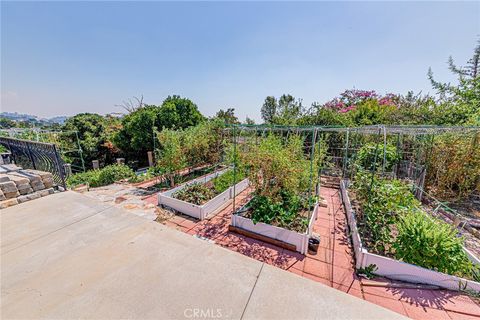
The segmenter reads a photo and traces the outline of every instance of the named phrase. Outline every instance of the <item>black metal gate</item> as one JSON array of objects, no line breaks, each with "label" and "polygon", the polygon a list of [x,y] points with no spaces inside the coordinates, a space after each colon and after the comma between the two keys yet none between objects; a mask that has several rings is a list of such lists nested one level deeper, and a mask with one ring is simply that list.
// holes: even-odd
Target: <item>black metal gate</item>
[{"label": "black metal gate", "polygon": [[32,169],[46,171],[52,173],[55,184],[66,188],[66,174],[63,160],[62,160],[55,144],[46,143],[10,138],[4,137],[0,137],[0,144],[6,147],[11,152],[13,161],[19,166],[26,169]]}]

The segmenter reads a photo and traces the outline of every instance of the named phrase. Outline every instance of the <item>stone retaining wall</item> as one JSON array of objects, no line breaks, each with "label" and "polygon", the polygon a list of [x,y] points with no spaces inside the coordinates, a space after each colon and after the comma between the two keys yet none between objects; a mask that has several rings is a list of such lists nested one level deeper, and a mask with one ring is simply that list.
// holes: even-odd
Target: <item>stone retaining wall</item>
[{"label": "stone retaining wall", "polygon": [[10,172],[0,174],[0,209],[2,209],[27,201],[39,198],[54,193],[55,191],[53,187],[54,183],[52,174],[48,172],[27,169],[27,170],[10,171]]}]

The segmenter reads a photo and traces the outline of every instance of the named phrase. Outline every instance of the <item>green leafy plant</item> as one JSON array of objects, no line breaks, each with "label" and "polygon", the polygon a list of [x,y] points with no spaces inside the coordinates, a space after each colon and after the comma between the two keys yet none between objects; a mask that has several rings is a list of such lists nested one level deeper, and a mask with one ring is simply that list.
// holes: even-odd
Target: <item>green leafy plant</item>
[{"label": "green leafy plant", "polygon": [[476,265],[473,265],[472,270],[472,277],[474,281],[479,282],[480,282],[480,266]]},{"label": "green leafy plant", "polygon": [[382,170],[385,159],[385,171],[391,171],[394,165],[398,162],[399,158],[395,146],[388,144],[385,147],[383,143],[376,144],[374,143],[366,143],[357,153],[357,164],[363,169],[371,171],[372,170]]},{"label": "green leafy plant", "polygon": [[255,144],[249,145],[248,152],[240,152],[241,161],[248,169],[248,176],[255,189],[256,195],[266,196],[275,201],[281,200],[281,192],[286,191],[299,194],[308,191],[310,180],[310,160],[306,159],[303,148],[304,142],[300,136],[296,135],[292,135],[284,141],[279,137],[271,133],[257,145]]},{"label": "green leafy plant", "polygon": [[280,200],[274,200],[267,196],[257,195],[250,201],[247,207],[249,216],[255,224],[260,222],[286,228],[300,232],[304,232],[308,224],[308,220],[309,212],[316,201],[316,198],[305,199],[304,197],[298,196],[286,191],[282,191],[281,194]]},{"label": "green leafy plant", "polygon": [[391,248],[394,238],[392,235],[392,229],[401,215],[406,213],[413,209],[420,207],[420,204],[411,192],[409,185],[399,180],[393,179],[394,180],[381,179],[376,176],[364,171],[361,171],[357,173],[353,187],[356,193],[357,199],[361,204],[361,212],[358,212],[360,232],[369,246],[376,252],[382,254],[392,254]]},{"label": "green leafy plant", "polygon": [[67,180],[67,184],[69,187],[73,187],[84,184],[88,184],[92,187],[100,186],[99,185],[99,177],[100,171],[98,170],[90,170],[88,171],[79,173],[69,176]]},{"label": "green leafy plant", "polygon": [[241,150],[238,155],[241,166],[247,173],[248,178],[255,189],[254,196],[247,206],[246,216],[252,219],[254,223],[262,222],[300,232],[304,232],[308,224],[308,217],[317,199],[311,196],[314,192],[315,182],[318,178],[319,169],[325,161],[326,145],[322,139],[316,143],[312,159],[310,161],[311,151],[307,149],[308,144],[304,138],[296,134],[284,135],[277,135],[273,133],[259,139],[251,139],[256,143],[251,143]]},{"label": "green leafy plant", "polygon": [[235,180],[234,178],[234,174],[233,170],[228,170],[228,171],[212,179],[213,186],[217,193],[219,194],[223,192],[230,187],[244,179],[245,177],[244,173],[241,171],[235,172]]},{"label": "green leafy plant", "polygon": [[435,138],[427,158],[427,163],[428,167],[426,180],[426,184],[429,191],[438,196],[444,199],[452,199],[465,198],[474,192],[480,193],[480,135],[460,135],[445,134]]},{"label": "green leafy plant", "polygon": [[125,165],[120,165],[116,164],[114,165],[110,165],[100,170],[98,178],[98,182],[100,186],[111,184],[115,182],[123,179],[127,179],[136,176],[132,169]]},{"label": "green leafy plant", "polygon": [[157,152],[157,164],[158,172],[166,175],[170,182],[170,186],[173,187],[175,184],[175,175],[177,171],[186,167],[187,163],[185,154],[182,148],[181,131],[176,131],[168,129],[164,129],[158,134],[158,138],[160,143],[160,148]]},{"label": "green leafy plant", "polygon": [[182,149],[186,160],[189,166],[195,166],[201,164],[214,164],[220,162],[223,149],[222,132],[224,124],[218,120],[211,120],[186,129],[181,132],[181,139]]},{"label": "green leafy plant", "polygon": [[81,173],[74,174],[67,179],[67,184],[71,187],[82,184],[86,184],[88,183],[90,187],[98,187],[108,185],[120,180],[125,179],[129,179],[135,176],[135,174],[132,169],[125,165],[120,165],[117,164],[113,165],[109,165],[104,168],[96,170],[92,170]]},{"label": "green leafy plant", "polygon": [[435,218],[428,216],[423,212],[419,211],[412,211],[400,218],[397,225],[398,234],[393,245],[395,252],[395,257],[406,262],[411,263],[434,270],[450,274],[462,276],[472,276],[472,264],[463,249],[463,238],[457,237],[457,233],[455,228]]},{"label": "green leafy plant", "polygon": [[201,205],[214,197],[215,197],[216,193],[213,188],[209,187],[202,183],[193,183],[174,193],[173,196],[178,199],[184,201],[198,205]]},{"label": "green leafy plant", "polygon": [[[205,183],[193,183],[178,191],[173,194],[174,197],[181,200],[199,205],[203,204],[226,190],[234,184],[234,177],[233,170],[228,170],[228,171],[220,175]],[[241,172],[236,174],[236,179],[237,183],[245,177]]]},{"label": "green leafy plant", "polygon": [[376,276],[375,271],[379,268],[374,264],[370,264],[364,268],[360,268],[357,270],[357,274],[361,276],[363,276],[368,279],[371,279],[375,277]]},{"label": "green leafy plant", "polygon": [[181,169],[196,167],[207,164],[214,164],[220,162],[223,149],[222,134],[222,128],[223,124],[219,120],[205,122],[193,127],[182,130],[164,129],[157,134],[159,147],[156,151],[157,164],[156,165],[158,175],[164,174],[170,182],[172,188],[175,184],[175,177]]},{"label": "green leafy plant", "polygon": [[463,248],[463,238],[457,236],[457,232],[454,227],[436,218],[430,216],[422,210],[421,204],[413,195],[409,186],[400,180],[392,179],[383,179],[364,171],[357,172],[353,188],[360,210],[357,214],[360,233],[368,248],[377,253],[391,256],[400,260],[434,270],[473,279],[478,279],[479,272],[469,260]]}]

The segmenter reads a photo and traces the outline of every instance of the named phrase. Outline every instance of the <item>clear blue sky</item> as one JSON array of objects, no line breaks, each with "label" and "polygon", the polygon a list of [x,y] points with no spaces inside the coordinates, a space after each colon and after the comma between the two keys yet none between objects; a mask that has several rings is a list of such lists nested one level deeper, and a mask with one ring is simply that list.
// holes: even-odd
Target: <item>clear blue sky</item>
[{"label": "clear blue sky", "polygon": [[415,2],[398,3],[376,2],[259,3],[205,2],[201,3],[127,2],[73,2],[29,3],[1,2],[1,110],[35,114],[40,116],[71,115],[81,112],[108,113],[122,111],[115,105],[130,97],[143,94],[147,103],[158,104],[169,94],[179,94],[193,100],[204,114],[212,115],[220,108],[234,107],[240,118],[250,117],[260,120],[260,108],[266,96],[288,93],[300,98],[308,105],[315,101],[324,102],[347,88],[374,89],[381,93],[404,93],[410,90],[427,92],[431,89],[426,75],[431,66],[439,79],[452,80],[446,65],[449,54],[462,63],[468,60],[480,35],[480,2],[445,3]]}]

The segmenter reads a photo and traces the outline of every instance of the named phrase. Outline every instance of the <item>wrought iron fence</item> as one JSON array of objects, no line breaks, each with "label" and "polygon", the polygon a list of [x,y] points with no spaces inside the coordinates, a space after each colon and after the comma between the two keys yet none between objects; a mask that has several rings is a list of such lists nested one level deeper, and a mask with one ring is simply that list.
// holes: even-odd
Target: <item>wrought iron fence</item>
[{"label": "wrought iron fence", "polygon": [[26,140],[4,137],[0,137],[0,144],[7,148],[11,153],[13,162],[19,166],[26,169],[32,169],[50,172],[53,176],[55,184],[64,188],[66,188],[66,173],[63,161],[55,144],[38,142]]}]

